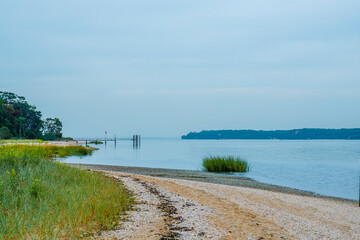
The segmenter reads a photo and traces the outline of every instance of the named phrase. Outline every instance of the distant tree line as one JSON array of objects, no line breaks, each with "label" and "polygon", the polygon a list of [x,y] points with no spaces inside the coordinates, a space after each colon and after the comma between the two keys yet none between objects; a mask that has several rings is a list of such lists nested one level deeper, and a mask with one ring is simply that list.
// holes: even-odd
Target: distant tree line
[{"label": "distant tree line", "polygon": [[206,130],[199,132],[191,132],[186,135],[182,136],[182,139],[282,139],[286,140],[297,139],[360,139],[360,128],[344,129],[330,129],[308,128],[303,129],[283,130],[264,131],[262,130]]},{"label": "distant tree line", "polygon": [[41,119],[42,115],[40,111],[37,110],[35,106],[29,104],[24,97],[20,96],[10,92],[4,92],[0,91],[0,139],[20,138],[33,139],[54,140],[62,137],[62,122],[57,118],[47,118],[44,120]]}]

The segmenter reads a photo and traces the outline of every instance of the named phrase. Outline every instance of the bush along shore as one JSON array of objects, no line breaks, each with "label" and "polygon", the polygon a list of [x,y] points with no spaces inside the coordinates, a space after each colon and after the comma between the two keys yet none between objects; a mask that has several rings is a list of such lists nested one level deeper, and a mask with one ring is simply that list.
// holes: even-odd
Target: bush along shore
[{"label": "bush along shore", "polygon": [[249,166],[247,161],[240,159],[242,158],[231,156],[224,157],[216,156],[212,156],[210,157],[205,157],[203,160],[203,167],[205,171],[212,172],[245,172],[249,171]]},{"label": "bush along shore", "polygon": [[96,141],[98,140],[94,141],[90,141],[89,144],[95,144],[95,145],[99,144],[103,144],[103,142],[101,141]]},{"label": "bush along shore", "polygon": [[53,159],[55,157],[63,157],[73,155],[90,155],[93,149],[77,146],[53,146],[5,145],[0,147],[0,239],[72,239],[90,236],[102,230],[112,229],[117,225],[122,213],[128,210],[133,200],[123,187],[112,179],[100,174],[68,166]]}]

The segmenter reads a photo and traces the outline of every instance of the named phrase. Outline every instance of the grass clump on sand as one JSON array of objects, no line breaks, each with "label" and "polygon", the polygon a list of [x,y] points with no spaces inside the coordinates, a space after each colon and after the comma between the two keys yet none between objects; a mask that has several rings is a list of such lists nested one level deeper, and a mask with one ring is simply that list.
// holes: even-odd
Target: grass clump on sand
[{"label": "grass clump on sand", "polygon": [[117,225],[121,212],[127,210],[133,200],[121,185],[108,177],[100,174],[71,167],[51,159],[58,156],[83,155],[91,154],[92,150],[81,146],[41,146],[19,145],[5,145],[0,148],[0,239],[73,239],[87,237],[99,231],[113,228]]},{"label": "grass clump on sand", "polygon": [[212,172],[246,172],[249,170],[249,166],[247,161],[240,159],[242,158],[231,156],[224,157],[216,156],[212,156],[210,157],[205,157],[203,160],[203,167],[205,171]]},{"label": "grass clump on sand", "polygon": [[96,141],[98,140],[94,141],[90,141],[89,144],[95,144],[95,145],[99,144],[103,144],[103,142],[101,141]]}]

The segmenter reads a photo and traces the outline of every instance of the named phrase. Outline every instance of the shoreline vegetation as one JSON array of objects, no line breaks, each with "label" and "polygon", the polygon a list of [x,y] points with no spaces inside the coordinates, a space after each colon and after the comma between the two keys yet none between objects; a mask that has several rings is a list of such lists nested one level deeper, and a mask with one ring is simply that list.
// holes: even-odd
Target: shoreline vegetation
[{"label": "shoreline vegetation", "polygon": [[217,156],[212,156],[210,157],[205,157],[202,164],[205,171],[210,172],[222,173],[223,172],[245,172],[249,171],[249,167],[248,162],[238,157],[230,156],[225,157]]},{"label": "shoreline vegetation", "polygon": [[98,140],[94,141],[90,141],[89,144],[93,144],[98,145],[99,144],[103,144],[103,142],[101,141],[96,141]]},{"label": "shoreline vegetation", "polygon": [[42,113],[34,105],[30,105],[23,96],[16,95],[15,93],[0,91],[0,139],[31,139],[54,140],[62,139],[62,122],[57,118],[50,118],[42,119]]},{"label": "shoreline vegetation", "polygon": [[39,139],[8,139],[6,140],[0,140],[0,145],[3,144],[46,144],[49,142]]},{"label": "shoreline vegetation", "polygon": [[303,129],[281,130],[274,130],[270,131],[262,130],[204,130],[200,132],[191,132],[181,137],[183,139],[213,139],[217,140],[224,139],[257,139],[261,140],[266,139],[293,140],[320,140],[318,139],[327,140],[335,139],[354,140],[360,140],[360,128],[340,129],[332,129],[310,128],[305,128]]},{"label": "shoreline vegetation", "polygon": [[74,155],[82,156],[91,154],[94,149],[81,146],[63,146],[45,145],[7,144],[0,147],[0,239],[69,239],[89,237],[102,230],[112,229],[117,225],[122,213],[129,209],[133,199],[122,185],[110,178],[98,173],[86,171],[79,168],[75,168],[55,160],[53,158],[64,157]]}]

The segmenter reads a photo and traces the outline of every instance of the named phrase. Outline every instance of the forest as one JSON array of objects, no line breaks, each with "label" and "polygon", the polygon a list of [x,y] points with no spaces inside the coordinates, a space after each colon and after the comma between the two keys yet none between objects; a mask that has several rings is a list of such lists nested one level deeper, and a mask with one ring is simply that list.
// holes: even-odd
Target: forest
[{"label": "forest", "polygon": [[23,96],[19,96],[14,93],[0,91],[0,139],[33,139],[54,140],[62,138],[62,122],[57,118],[50,118],[42,119],[42,114],[34,105],[30,105]]},{"label": "forest", "polygon": [[200,132],[191,132],[186,135],[182,136],[182,139],[284,139],[285,140],[300,139],[360,139],[360,128],[327,129],[315,128],[303,128],[305,129],[282,130],[272,130],[268,131],[260,130],[204,130]]}]

